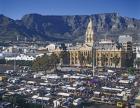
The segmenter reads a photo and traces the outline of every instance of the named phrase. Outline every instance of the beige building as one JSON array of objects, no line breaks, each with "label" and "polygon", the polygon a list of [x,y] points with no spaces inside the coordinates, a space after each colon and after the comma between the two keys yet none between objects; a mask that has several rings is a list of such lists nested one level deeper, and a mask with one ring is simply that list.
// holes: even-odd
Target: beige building
[{"label": "beige building", "polygon": [[68,50],[70,53],[70,65],[81,65],[88,66],[90,65],[91,67],[91,61],[90,63],[88,59],[92,58],[92,48],[94,41],[94,39],[95,35],[94,37],[93,24],[92,19],[90,19],[90,20],[87,27],[85,37],[85,43],[81,45],[72,47],[71,46]]},{"label": "beige building", "polygon": [[[116,68],[124,67],[125,65],[125,50],[122,46],[118,46],[115,42],[113,42],[110,40],[101,40],[100,42],[96,42],[95,44],[95,35],[93,29],[93,23],[91,19],[89,20],[91,21],[89,21],[85,35],[85,43],[81,46],[75,46],[71,48],[69,48],[70,56],[70,65],[76,65],[81,64],[80,61],[80,54],[85,57],[82,59],[84,60],[83,65],[88,66],[92,66],[92,58],[94,55],[96,59],[95,60],[96,67],[105,67],[103,66],[110,67],[118,67]],[[96,53],[92,55],[93,50],[92,49],[93,45],[97,46],[94,48]],[[115,57],[118,59],[118,63],[113,62],[113,61]],[[103,60],[101,59],[103,59],[102,55],[105,55],[106,59],[105,61]],[[90,59],[90,63],[89,61]],[[103,63],[104,62],[106,63]]]},{"label": "beige building", "polygon": [[105,67],[103,66],[109,67],[113,67],[111,68],[115,67],[119,68],[121,67],[125,67],[125,58],[126,60],[125,56],[126,56],[125,50],[122,46],[118,46],[118,44],[115,44],[117,43],[110,41],[112,40],[101,40],[103,41],[99,42],[96,48],[96,66],[99,67]]},{"label": "beige building", "polygon": [[[90,63],[88,63],[88,59],[87,61],[88,57],[92,57],[92,47],[90,47],[85,44],[79,47],[71,47],[73,48],[69,49],[70,57],[70,65],[72,66],[81,65],[79,64],[84,65],[90,65]],[[80,62],[80,56],[82,60]]]},{"label": "beige building", "polygon": [[[90,19],[86,30],[85,37],[85,43],[83,43],[83,44],[70,47],[69,46],[67,50],[69,53],[69,62],[70,66],[81,66],[79,65],[88,66],[92,66],[93,57],[95,57],[95,61],[96,67],[105,67],[103,66],[110,67],[115,67],[119,68],[121,67],[125,67],[126,63],[125,63],[127,52],[128,50],[130,51],[131,50],[127,47],[128,49],[127,51],[126,48],[126,46],[122,47],[124,46],[121,44],[116,43],[110,40],[102,40],[98,42],[95,42],[95,37],[92,19]],[[57,49],[56,48],[55,52],[59,53],[63,50]],[[95,51],[94,55],[93,53],[93,46],[95,50]],[[130,47],[132,46],[127,45]]]}]

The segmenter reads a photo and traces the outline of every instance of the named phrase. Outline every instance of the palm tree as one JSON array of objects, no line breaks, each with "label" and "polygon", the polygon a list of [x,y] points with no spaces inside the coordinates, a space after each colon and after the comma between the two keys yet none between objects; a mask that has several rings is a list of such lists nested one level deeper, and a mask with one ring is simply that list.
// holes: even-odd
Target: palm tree
[{"label": "palm tree", "polygon": [[120,60],[120,56],[119,58],[116,54],[112,59],[112,61],[115,65],[115,70],[116,68],[116,66],[119,64]]}]

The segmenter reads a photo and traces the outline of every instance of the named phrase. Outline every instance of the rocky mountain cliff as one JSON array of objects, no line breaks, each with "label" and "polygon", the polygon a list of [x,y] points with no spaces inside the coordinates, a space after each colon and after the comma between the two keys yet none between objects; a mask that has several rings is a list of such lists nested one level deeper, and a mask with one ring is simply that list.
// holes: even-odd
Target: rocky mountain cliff
[{"label": "rocky mountain cliff", "polygon": [[0,40],[16,40],[17,35],[20,39],[24,39],[24,37],[27,37],[27,39],[31,39],[34,38],[42,40],[53,41],[83,41],[85,33],[86,27],[89,21],[89,17],[93,18],[94,26],[94,30],[96,35],[96,39],[100,39],[105,37],[106,36],[113,39],[117,39],[119,35],[127,34],[133,36],[133,38],[136,42],[139,39],[140,35],[140,20],[132,18],[124,17],[120,16],[116,13],[103,13],[105,14],[85,15],[81,15],[61,16],[44,16],[37,14],[30,14],[23,16],[21,20],[14,20],[5,16],[1,15],[0,16]]}]

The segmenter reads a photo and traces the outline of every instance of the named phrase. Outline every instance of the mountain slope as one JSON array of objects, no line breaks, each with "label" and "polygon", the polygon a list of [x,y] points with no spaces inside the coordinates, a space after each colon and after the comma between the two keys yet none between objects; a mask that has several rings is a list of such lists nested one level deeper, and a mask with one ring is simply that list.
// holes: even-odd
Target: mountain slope
[{"label": "mountain slope", "polygon": [[86,28],[90,16],[93,20],[94,24],[94,30],[96,34],[96,39],[104,38],[104,36],[107,36],[108,38],[117,39],[119,35],[126,34],[132,35],[135,41],[140,37],[140,20],[132,18],[124,17],[117,15],[119,14],[113,13],[103,13],[105,14],[86,15],[82,15],[62,16],[44,16],[37,14],[30,14],[23,16],[21,20],[14,20],[9,18],[2,15],[0,15],[0,39],[6,40],[5,39],[15,40],[17,35],[22,39],[25,37],[29,38],[27,39],[32,39],[33,37],[37,39],[43,40],[54,41],[79,41],[83,41]]}]

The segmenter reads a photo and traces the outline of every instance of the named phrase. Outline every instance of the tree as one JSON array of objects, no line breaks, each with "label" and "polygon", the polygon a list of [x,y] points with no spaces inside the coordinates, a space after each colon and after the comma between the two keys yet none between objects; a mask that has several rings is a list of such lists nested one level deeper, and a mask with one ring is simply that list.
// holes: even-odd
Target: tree
[{"label": "tree", "polygon": [[49,58],[51,57],[46,54],[45,53],[42,57],[38,57],[33,63],[32,68],[37,71],[42,70],[46,72],[46,70],[48,70],[52,68],[51,63],[52,60]]},{"label": "tree", "polygon": [[41,58],[39,57],[37,57],[36,60],[33,61],[32,69],[38,71],[41,69],[41,64],[42,66],[41,62]]},{"label": "tree", "polygon": [[60,55],[59,55],[62,61],[62,64],[69,64],[70,59],[69,61],[70,57],[70,55],[68,51],[62,50],[64,51],[61,51]]},{"label": "tree", "polygon": [[135,62],[135,65],[136,63],[138,70],[140,67],[140,58],[137,58]]},{"label": "tree", "polygon": [[56,69],[58,63],[60,63],[60,59],[59,56],[58,56],[54,53],[52,53],[50,57],[52,66]]},{"label": "tree", "polygon": [[40,60],[42,67],[42,71],[43,69],[46,73],[47,70],[51,70],[53,68],[52,63],[51,57],[46,54],[42,57],[41,56],[41,60]]},{"label": "tree", "polygon": [[90,64],[92,63],[92,55],[88,54],[87,57],[87,63]]},{"label": "tree", "polygon": [[106,63],[108,60],[107,56],[105,54],[101,54],[101,64],[104,68],[105,70],[106,64]]},{"label": "tree", "polygon": [[41,70],[45,71],[46,72],[48,70],[50,70],[54,68],[55,70],[57,65],[60,61],[60,60],[58,56],[54,53],[53,52],[50,56],[46,54],[45,53],[42,57],[38,57],[33,63],[32,67],[33,69],[38,71]]},{"label": "tree", "polygon": [[60,49],[64,50],[65,52],[67,49],[67,48],[65,44],[63,43],[61,43]]},{"label": "tree", "polygon": [[135,69],[133,67],[129,67],[128,70],[128,74],[133,75],[135,74]]},{"label": "tree", "polygon": [[85,58],[83,54],[81,54],[83,53],[79,51],[78,54],[79,61],[81,66],[83,66],[83,65],[85,62]]},{"label": "tree", "polygon": [[132,67],[134,62],[134,55],[132,51],[128,51],[130,52],[127,52],[126,57],[126,62],[125,62],[127,67]]},{"label": "tree", "polygon": [[59,55],[62,60],[62,64],[69,64],[70,59],[70,55],[68,51],[67,52],[67,48],[64,43],[62,43],[60,49],[62,50],[60,54],[61,55]]},{"label": "tree", "polygon": [[120,57],[119,57],[116,55],[115,55],[112,60],[112,61],[115,65],[115,70],[116,68],[116,67],[119,63],[120,61]]}]

